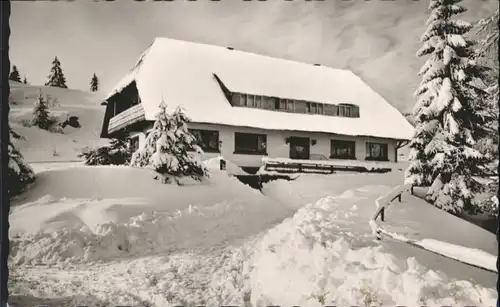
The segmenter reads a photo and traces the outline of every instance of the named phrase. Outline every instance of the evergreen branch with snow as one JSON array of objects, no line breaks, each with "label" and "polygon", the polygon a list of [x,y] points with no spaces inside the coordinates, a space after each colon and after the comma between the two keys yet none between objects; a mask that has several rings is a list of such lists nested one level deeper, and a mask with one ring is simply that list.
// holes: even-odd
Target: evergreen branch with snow
[{"label": "evergreen branch with snow", "polygon": [[9,157],[7,177],[8,179],[7,181],[9,197],[13,197],[21,193],[26,189],[27,185],[35,181],[36,178],[33,169],[25,162],[23,157],[21,153],[14,143],[14,140],[24,140],[24,138],[20,135],[15,132],[9,127],[9,135],[10,137],[8,145],[8,153]]},{"label": "evergreen branch with snow", "polygon": [[157,115],[153,128],[147,137],[144,146],[140,148],[132,155],[131,166],[150,167],[159,174],[158,179],[165,183],[172,178],[178,182],[177,179],[181,177],[188,176],[196,180],[201,180],[208,175],[208,171],[200,159],[203,152],[200,147],[196,144],[196,139],[188,130],[187,125],[190,121],[189,119],[180,108],[176,109],[172,115],[168,114],[166,104],[162,101],[159,107],[160,111]]},{"label": "evergreen branch with snow", "polygon": [[427,197],[434,205],[447,211],[458,213],[464,211],[476,213],[482,210],[475,200],[475,195],[485,189],[474,177],[481,175],[485,166],[492,161],[492,155],[475,149],[478,141],[488,135],[488,123],[491,122],[486,101],[488,94],[483,88],[477,86],[478,82],[486,78],[488,71],[487,67],[478,64],[474,57],[474,42],[465,36],[473,26],[465,21],[451,19],[456,15],[467,11],[464,7],[457,5],[462,0],[431,0],[429,5],[430,17],[427,22],[427,28],[421,38],[423,45],[417,52],[418,57],[429,56],[419,72],[422,80],[415,93],[417,101],[413,111],[416,128],[409,146],[411,150],[409,158],[410,164],[405,174],[405,183],[418,186],[430,186]]}]

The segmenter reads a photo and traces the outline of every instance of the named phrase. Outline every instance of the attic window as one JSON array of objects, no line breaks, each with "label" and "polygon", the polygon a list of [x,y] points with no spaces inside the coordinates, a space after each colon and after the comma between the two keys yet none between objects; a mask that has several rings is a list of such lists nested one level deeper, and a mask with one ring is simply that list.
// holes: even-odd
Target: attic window
[{"label": "attic window", "polygon": [[314,66],[321,66],[321,64],[314,64]]},{"label": "attic window", "polygon": [[234,49],[233,47],[227,47],[227,49],[231,50],[235,50]]},{"label": "attic window", "polygon": [[323,104],[319,103],[309,102],[308,101],[306,107],[307,113],[314,114],[323,114]]},{"label": "attic window", "polygon": [[345,117],[351,117],[355,118],[359,117],[359,107],[355,105],[349,104],[340,104],[338,107],[338,116]]}]

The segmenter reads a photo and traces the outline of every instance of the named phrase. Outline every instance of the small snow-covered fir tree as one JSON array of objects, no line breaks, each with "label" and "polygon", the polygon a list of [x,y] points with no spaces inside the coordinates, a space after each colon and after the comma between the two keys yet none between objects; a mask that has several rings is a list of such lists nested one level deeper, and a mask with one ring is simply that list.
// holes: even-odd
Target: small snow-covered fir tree
[{"label": "small snow-covered fir tree", "polygon": [[49,130],[53,123],[53,121],[50,116],[49,113],[49,109],[47,101],[44,98],[41,91],[40,90],[36,102],[35,100],[35,104],[33,112],[32,125],[33,125],[41,129],[48,130]]},{"label": "small snow-covered fir tree", "polygon": [[18,149],[14,146],[14,140],[20,140],[24,138],[16,133],[9,127],[9,133],[10,137],[8,145],[9,162],[8,163],[8,178],[7,182],[8,186],[8,192],[10,197],[17,195],[23,191],[27,185],[35,180],[35,176],[34,172],[30,166],[24,162],[23,156]]},{"label": "small snow-covered fir tree", "polygon": [[90,83],[90,89],[93,93],[94,92],[98,91],[99,83],[99,81],[95,73],[94,73]]},{"label": "small snow-covered fir tree", "polygon": [[56,56],[52,63],[51,73],[49,74],[47,82],[44,84],[47,86],[58,87],[63,88],[67,88],[66,84],[66,80],[62,70],[60,61],[58,60],[57,56]]},{"label": "small snow-covered fir tree", "polygon": [[430,56],[418,74],[422,76],[422,81],[416,92],[417,102],[414,109],[416,124],[414,136],[410,143],[410,164],[406,172],[405,183],[413,185],[430,186],[427,197],[436,206],[450,212],[475,211],[479,208],[474,205],[474,195],[482,190],[482,186],[474,177],[482,173],[482,167],[488,161],[488,157],[474,148],[476,142],[486,134],[485,92],[476,86],[478,80],[484,80],[486,69],[472,60],[473,50],[473,42],[464,37],[473,26],[466,22],[452,19],[452,16],[465,12],[465,8],[456,4],[462,0],[431,0],[429,7],[431,15],[427,22],[427,28],[421,39],[423,45],[416,56]]},{"label": "small snow-covered fir tree", "polygon": [[112,139],[109,145],[100,147],[96,149],[84,149],[83,152],[78,155],[78,157],[83,158],[85,165],[122,165],[129,164],[132,154],[130,147],[127,140],[123,138],[124,139]]},{"label": "small snow-covered fir tree", "polygon": [[26,76],[24,76],[23,83],[24,84],[28,84],[28,80],[27,80]]},{"label": "small snow-covered fir tree", "polygon": [[[196,180],[200,180],[204,177],[208,176],[208,172],[201,160],[199,155],[203,153],[201,149],[196,143],[196,139],[188,130],[187,126],[189,119],[179,107],[172,115],[167,114],[165,103],[162,101],[159,107],[160,109],[152,130],[145,141],[145,145],[137,150],[132,156],[131,165],[143,167],[147,166],[152,167],[155,171],[159,173],[158,179],[165,183],[171,178],[176,180],[181,177],[190,176]],[[196,153],[191,155],[190,151]]]},{"label": "small snow-covered fir tree", "polygon": [[12,70],[9,75],[9,80],[19,82],[21,82],[21,79],[19,71],[17,67],[18,66],[13,65]]}]

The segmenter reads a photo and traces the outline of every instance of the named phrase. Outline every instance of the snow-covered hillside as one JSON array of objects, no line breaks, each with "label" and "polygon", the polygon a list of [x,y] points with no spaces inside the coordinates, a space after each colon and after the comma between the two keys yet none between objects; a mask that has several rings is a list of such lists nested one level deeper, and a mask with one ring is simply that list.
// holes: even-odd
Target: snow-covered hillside
[{"label": "snow-covered hillside", "polygon": [[[311,306],[340,305],[459,305],[492,306],[495,300],[495,274],[389,239],[375,242],[368,221],[375,210],[375,199],[402,181],[402,171],[383,174],[303,175],[292,181],[277,181],[266,184],[262,194],[209,165],[212,169],[210,178],[201,183],[185,180],[182,186],[163,185],[153,179],[152,171],[128,167],[76,167],[40,171],[37,182],[13,206],[10,219],[12,244],[10,289],[12,305],[44,304],[94,305],[99,304],[165,306],[184,304],[215,306],[227,305],[246,306],[290,305]],[[387,224],[392,230],[415,238],[440,240],[493,253],[494,235],[436,209],[413,197],[405,195],[402,203],[397,203],[386,212]]]},{"label": "snow-covered hillside", "polygon": [[[9,122],[12,128],[27,140],[16,141],[16,145],[21,151],[27,162],[50,161],[59,161],[78,160],[77,156],[81,149],[88,146],[92,147],[107,142],[99,138],[104,111],[104,107],[100,105],[103,94],[61,88],[29,85],[10,81],[11,98],[14,102],[10,104]],[[58,116],[66,114],[79,117],[80,128],[76,129],[69,126],[64,128],[63,134],[50,132],[34,127],[26,127],[23,122],[32,118],[33,107],[40,90],[43,96],[48,98],[50,106],[49,111],[53,115]]]}]

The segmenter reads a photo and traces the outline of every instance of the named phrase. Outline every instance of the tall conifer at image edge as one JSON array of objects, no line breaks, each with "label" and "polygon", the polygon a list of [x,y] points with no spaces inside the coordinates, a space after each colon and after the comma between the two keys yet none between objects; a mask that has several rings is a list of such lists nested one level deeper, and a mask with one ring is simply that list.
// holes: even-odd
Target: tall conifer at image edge
[{"label": "tall conifer at image edge", "polygon": [[480,38],[479,47],[476,53],[477,60],[483,63],[491,69],[484,83],[488,94],[487,104],[489,111],[488,112],[492,119],[488,126],[488,135],[477,143],[480,151],[493,155],[494,159],[488,166],[486,170],[487,176],[489,180],[487,187],[488,198],[485,202],[486,209],[489,209],[491,215],[497,215],[499,208],[498,194],[499,188],[499,174],[498,170],[499,164],[498,150],[499,142],[498,118],[499,112],[499,50],[499,39],[500,35],[499,22],[499,10],[497,9],[492,15],[479,21],[477,25],[477,33]]},{"label": "tall conifer at image edge", "polygon": [[482,184],[478,182],[476,176],[481,175],[484,166],[491,158],[474,148],[477,141],[486,134],[487,118],[484,101],[487,93],[473,84],[479,80],[484,79],[487,69],[472,59],[474,43],[463,36],[468,33],[472,25],[463,21],[450,19],[456,15],[467,11],[464,7],[457,5],[462,0],[431,0],[429,7],[431,15],[426,24],[427,28],[421,39],[423,45],[417,53],[417,57],[430,56],[419,72],[423,79],[415,93],[417,101],[413,111],[416,123],[415,132],[410,144],[411,151],[409,158],[410,164],[405,174],[405,183],[416,186],[431,186],[426,197],[437,207],[450,212],[457,213],[464,211],[475,213],[482,210],[473,197],[483,189]]},{"label": "tall conifer at image edge", "polygon": [[[8,153],[10,136],[10,131],[8,123],[9,117],[9,95],[10,91],[9,80],[9,69],[11,64],[9,57],[9,47],[10,29],[9,24],[11,9],[10,1],[2,1],[0,10],[1,18],[0,17],[2,35],[0,35],[1,39],[2,67],[2,76],[1,80],[2,96],[0,110],[0,134],[1,138],[0,143],[0,175],[5,176],[8,172],[9,157]],[[8,187],[6,184],[0,184],[0,195],[1,199],[0,214],[0,272],[0,305],[7,304],[9,296],[8,286],[9,270],[8,262],[10,241],[9,234],[9,225],[10,203]]]},{"label": "tall conifer at image edge", "polygon": [[24,191],[28,184],[35,181],[35,174],[33,170],[29,165],[24,162],[23,156],[19,150],[14,144],[13,140],[24,140],[24,138],[20,135],[15,132],[9,127],[9,133],[10,135],[8,147],[9,160],[8,167],[8,186],[9,198],[17,195]]}]

